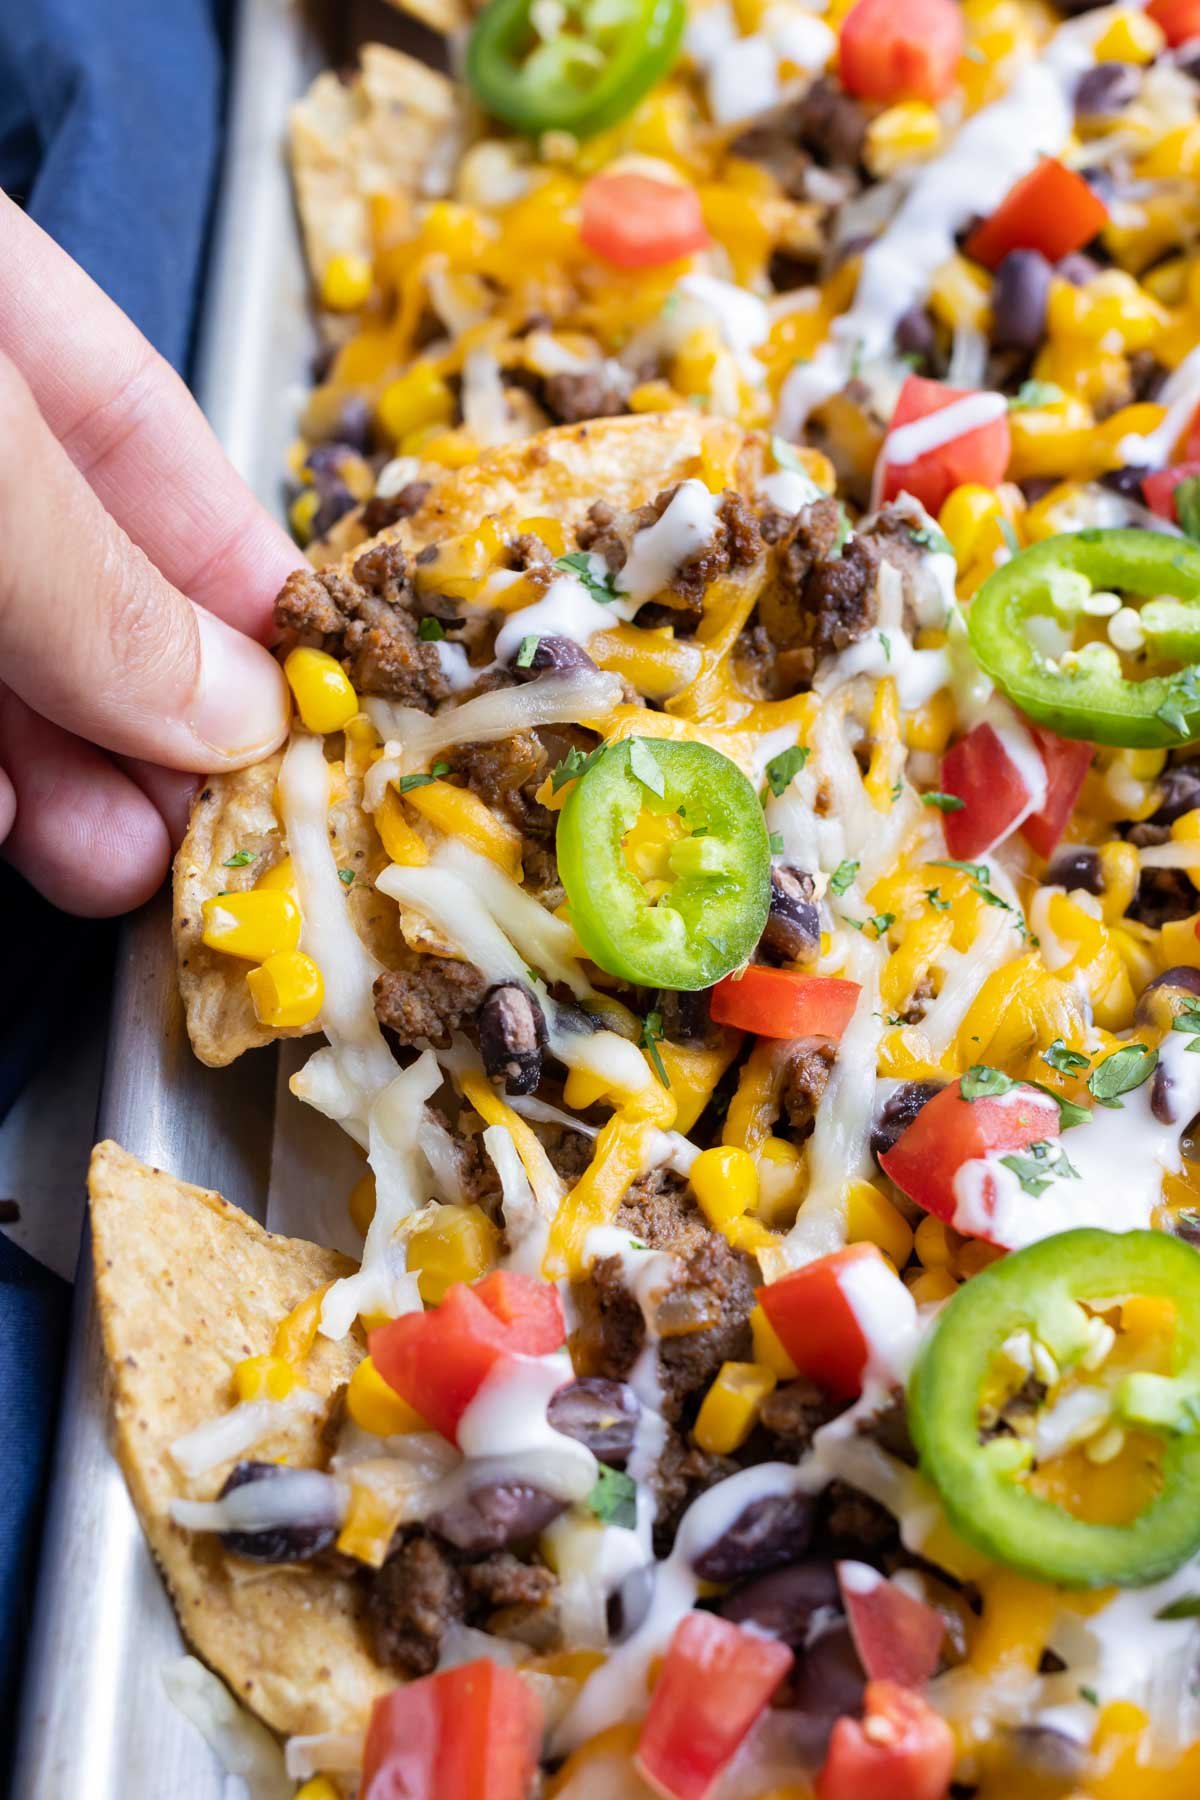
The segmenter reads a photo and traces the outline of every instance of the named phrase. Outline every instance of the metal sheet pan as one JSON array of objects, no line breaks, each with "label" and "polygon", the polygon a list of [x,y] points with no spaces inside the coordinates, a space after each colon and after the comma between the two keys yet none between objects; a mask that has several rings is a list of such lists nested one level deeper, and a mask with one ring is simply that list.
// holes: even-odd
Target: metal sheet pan
[{"label": "metal sheet pan", "polygon": [[[77,1281],[67,1384],[48,1513],[15,1764],[14,1800],[227,1800],[228,1780],[199,1735],[166,1699],[160,1672],[184,1648],[171,1609],[108,1446],[107,1401],[86,1241]],[[277,507],[283,456],[315,343],[284,152],[288,108],[319,67],[337,62],[369,35],[397,36],[396,15],[380,5],[353,8],[333,0],[304,12],[289,0],[243,0],[239,16],[227,148],[200,348],[198,395],[234,463],[266,504]],[[262,1050],[224,1071],[205,1070],[190,1054],[175,988],[167,898],[164,894],[126,925],[121,946],[98,1129],[152,1164],[216,1189],[260,1218],[297,1153],[296,1103],[287,1098],[282,1058]],[[306,1221],[283,1215],[272,1199],[271,1223],[302,1230]]]}]

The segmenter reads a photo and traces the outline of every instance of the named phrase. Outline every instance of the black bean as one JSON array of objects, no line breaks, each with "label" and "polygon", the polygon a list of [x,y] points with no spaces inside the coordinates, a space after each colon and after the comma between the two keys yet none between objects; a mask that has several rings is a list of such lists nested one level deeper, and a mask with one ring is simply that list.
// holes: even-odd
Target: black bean
[{"label": "black bean", "polygon": [[873,1127],[870,1143],[871,1151],[877,1158],[893,1148],[900,1136],[921,1110],[946,1085],[938,1081],[915,1081],[903,1083],[886,1102]]},{"label": "black bean", "polygon": [[[866,1679],[847,1623],[842,1619],[820,1633],[798,1658],[789,1686],[788,1703],[804,1733],[804,1748],[813,1762],[821,1761],[830,1732],[839,1717],[861,1713]],[[879,1789],[879,1800],[885,1800],[885,1789]]]},{"label": "black bean", "polygon": [[606,1608],[609,1637],[614,1642],[621,1642],[638,1629],[648,1613],[653,1596],[655,1576],[653,1565],[641,1565],[630,1572],[609,1597]]},{"label": "black bean", "polygon": [[1055,271],[1059,276],[1075,286],[1086,285],[1101,273],[1101,265],[1085,253],[1077,251],[1069,253],[1060,259],[1055,266]]},{"label": "black bean", "polygon": [[1167,767],[1158,778],[1159,804],[1149,821],[1156,825],[1170,825],[1184,814],[1200,806],[1200,760],[1185,760]]},{"label": "black bean", "polygon": [[497,1482],[484,1485],[430,1516],[428,1528],[460,1550],[474,1555],[496,1551],[535,1537],[565,1510],[565,1503],[526,1482]]},{"label": "black bean", "polygon": [[581,1377],[559,1388],[548,1403],[547,1418],[553,1428],[583,1444],[606,1464],[622,1465],[632,1450],[640,1411],[639,1403],[632,1389],[625,1383],[600,1377]]},{"label": "black bean", "polygon": [[1174,1085],[1164,1065],[1160,1062],[1155,1068],[1151,1087],[1150,1104],[1153,1115],[1161,1124],[1170,1125],[1176,1122],[1171,1096]]},{"label": "black bean", "polygon": [[830,1620],[842,1610],[835,1564],[827,1559],[810,1558],[742,1583],[720,1599],[717,1609],[724,1618],[739,1624],[752,1623],[765,1632],[797,1648],[804,1646],[812,1635],[817,1614]]},{"label": "black bean", "polygon": [[1129,500],[1133,501],[1140,505],[1144,503],[1143,479],[1150,471],[1144,467],[1127,465],[1106,472],[1100,476],[1101,485]]},{"label": "black bean", "polygon": [[516,980],[494,984],[485,994],[478,1016],[480,1050],[485,1069],[491,1080],[503,1080],[506,1092],[511,1095],[529,1094],[536,1090],[541,1078],[543,1053],[548,1043],[546,1023],[541,1005],[532,991]]},{"label": "black bean", "polygon": [[[221,1543],[230,1552],[249,1559],[274,1563],[309,1560],[330,1547],[336,1540],[339,1528],[331,1480],[329,1517],[312,1522],[273,1526],[262,1530],[230,1530],[219,1533]],[[236,1463],[220,1489],[219,1499],[244,1486],[263,1481],[280,1484],[299,1473],[310,1479],[313,1471],[298,1471],[276,1463],[247,1460]]]},{"label": "black bean", "polygon": [[728,1581],[785,1566],[803,1555],[811,1536],[814,1508],[811,1498],[803,1494],[772,1495],[748,1504],[730,1528],[694,1560],[695,1573],[705,1580]]},{"label": "black bean", "polygon": [[530,680],[549,674],[563,674],[579,669],[596,669],[595,663],[581,646],[566,636],[548,635],[538,637],[531,659],[525,666],[513,665],[513,672],[519,680]]},{"label": "black bean", "polygon": [[771,871],[771,899],[767,922],[759,946],[778,962],[806,962],[815,959],[820,947],[820,917],[813,897],[815,889],[812,875],[791,865],[777,865]]},{"label": "black bean", "polygon": [[1014,1760],[1022,1769],[1044,1778],[1073,1786],[1083,1773],[1087,1757],[1087,1747],[1078,1739],[1053,1727],[1039,1724],[1012,1726],[1006,1734],[1009,1749]]},{"label": "black bean", "polygon": [[923,362],[927,361],[936,350],[936,334],[930,314],[923,305],[914,305],[901,315],[894,332],[895,347],[900,354],[918,358]]},{"label": "black bean", "polygon": [[655,1005],[661,1016],[663,1036],[674,1043],[699,1044],[707,1042],[714,1034],[710,1013],[710,989],[687,990],[667,990],[658,991]]},{"label": "black bean", "polygon": [[1200,968],[1183,965],[1171,967],[1151,980],[1140,995],[1135,1010],[1135,1023],[1169,1029],[1172,1019],[1189,1004],[1194,1004],[1194,997],[1200,994]]},{"label": "black bean", "polygon": [[1074,108],[1077,117],[1105,117],[1120,112],[1133,100],[1140,86],[1140,74],[1136,68],[1127,63],[1109,61],[1096,64],[1081,77],[1075,89]]},{"label": "black bean", "polygon": [[992,342],[999,348],[1032,351],[1039,346],[1044,335],[1047,307],[1052,277],[1051,265],[1037,250],[1019,249],[1008,252],[998,267],[994,281]]},{"label": "black bean", "polygon": [[1096,850],[1087,848],[1068,848],[1058,852],[1051,863],[1046,876],[1047,884],[1061,886],[1069,890],[1081,888],[1093,895],[1100,895],[1103,890],[1100,859]]},{"label": "black bean", "polygon": [[314,538],[322,538],[347,513],[351,511],[357,503],[349,488],[340,482],[325,488],[312,521],[312,530]]}]

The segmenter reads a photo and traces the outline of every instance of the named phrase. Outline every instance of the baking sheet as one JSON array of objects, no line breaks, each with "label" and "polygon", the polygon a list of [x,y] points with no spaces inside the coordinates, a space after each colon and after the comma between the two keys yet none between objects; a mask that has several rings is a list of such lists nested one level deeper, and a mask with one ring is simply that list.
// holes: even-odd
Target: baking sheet
[{"label": "baking sheet", "polygon": [[[243,1787],[226,1776],[196,1730],[165,1698],[161,1670],[184,1651],[172,1611],[108,1446],[103,1369],[86,1242],[77,1280],[70,1356],[20,1721],[13,1790],[14,1800],[228,1800]],[[243,0],[239,15],[225,164],[204,313],[197,392],[229,455],[262,500],[278,510],[281,468],[315,343],[283,149],[288,108],[319,68],[346,59],[353,46],[397,18],[380,5],[349,7],[337,0],[304,12],[290,0]],[[341,1151],[296,1122],[303,1111],[287,1094],[283,1061],[272,1051],[257,1051],[226,1071],[207,1070],[190,1055],[175,989],[167,895],[126,924],[119,953],[113,1015],[97,1136],[112,1136],[135,1154],[184,1178],[214,1187],[261,1219],[269,1203],[271,1222],[319,1236],[320,1215],[282,1211],[288,1197],[306,1190],[292,1174]]]}]

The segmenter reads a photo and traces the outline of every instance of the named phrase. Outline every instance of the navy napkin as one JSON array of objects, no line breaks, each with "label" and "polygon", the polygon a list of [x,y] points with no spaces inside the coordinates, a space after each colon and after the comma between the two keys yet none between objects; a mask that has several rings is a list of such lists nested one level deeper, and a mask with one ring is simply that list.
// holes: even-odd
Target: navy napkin
[{"label": "navy napkin", "polygon": [[[186,375],[221,142],[229,0],[0,0],[0,185],[90,273],[174,365]],[[30,1594],[68,1322],[67,1286],[12,1244],[0,1240],[0,1720],[13,1719],[20,1656],[28,1635]],[[79,984],[91,978],[106,982],[111,953],[111,930],[59,917],[7,868],[0,870],[0,1119],[48,1049],[54,1026],[78,1013]],[[13,1734],[0,1730],[0,1766]]]}]

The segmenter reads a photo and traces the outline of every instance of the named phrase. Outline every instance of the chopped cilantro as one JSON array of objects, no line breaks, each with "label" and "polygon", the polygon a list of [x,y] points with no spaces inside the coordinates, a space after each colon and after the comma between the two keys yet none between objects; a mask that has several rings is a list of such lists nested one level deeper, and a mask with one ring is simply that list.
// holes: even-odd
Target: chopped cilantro
[{"label": "chopped cilantro", "polygon": [[1011,1092],[1018,1084],[1014,1079],[1001,1071],[987,1065],[979,1064],[970,1066],[960,1080],[960,1097],[968,1102],[983,1098],[997,1097]]},{"label": "chopped cilantro", "polygon": [[1200,1617],[1200,1595],[1183,1595],[1157,1611],[1154,1616],[1157,1620],[1168,1621]]},{"label": "chopped cilantro", "polygon": [[425,642],[435,642],[445,639],[446,634],[443,622],[430,614],[421,618],[418,625],[418,638]]},{"label": "chopped cilantro", "polygon": [[957,812],[964,809],[966,803],[959,797],[949,793],[938,791],[931,791],[921,795],[921,801],[923,805],[934,807],[943,813]]},{"label": "chopped cilantro", "polygon": [[769,834],[769,848],[772,856],[782,855],[784,851],[784,842],[782,833],[778,832],[773,832]]},{"label": "chopped cilantro", "polygon": [[564,785],[583,776],[597,761],[603,753],[604,746],[600,746],[586,754],[575,746],[570,746],[566,756],[554,768],[551,774],[552,793],[558,793]]},{"label": "chopped cilantro", "polygon": [[967,861],[943,859],[934,862],[932,866],[948,868],[966,874],[972,881],[985,886],[990,885],[990,872],[986,865]]},{"label": "chopped cilantro", "polygon": [[1058,1036],[1042,1055],[1041,1060],[1051,1068],[1061,1073],[1069,1074],[1090,1066],[1090,1057],[1067,1048],[1063,1039]]},{"label": "chopped cilantro", "polygon": [[810,753],[807,747],[793,746],[783,751],[768,762],[765,772],[772,793],[777,797],[783,794],[795,776],[804,766]]},{"label": "chopped cilantro", "polygon": [[809,472],[794,446],[781,436],[775,435],[770,440],[772,457],[778,468],[801,475],[811,480]]},{"label": "chopped cilantro", "polygon": [[223,862],[222,866],[226,868],[238,868],[246,866],[255,860],[255,853],[245,849],[240,849]]},{"label": "chopped cilantro", "polygon": [[637,1486],[633,1478],[623,1471],[601,1463],[597,1480],[587,1496],[587,1505],[597,1518],[607,1524],[633,1530],[637,1524]]},{"label": "chopped cilantro", "polygon": [[1100,1705],[1099,1695],[1096,1689],[1083,1683],[1078,1688],[1079,1697],[1094,1708]]},{"label": "chopped cilantro", "polygon": [[1176,516],[1181,527],[1189,538],[1200,538],[1200,477],[1192,475],[1181,480],[1176,486],[1173,493]]},{"label": "chopped cilantro", "polygon": [[1165,699],[1154,714],[1182,740],[1190,739],[1194,734],[1187,715],[1188,711],[1200,707],[1200,672],[1196,667],[1190,666],[1176,672],[1168,679]]},{"label": "chopped cilantro", "polygon": [[944,554],[954,556],[953,546],[947,536],[934,526],[924,526],[922,527],[910,527],[908,533],[911,542],[919,547],[927,549],[933,554]]},{"label": "chopped cilantro", "polygon": [[879,636],[879,640],[883,648],[885,656],[885,660],[889,662],[892,660],[892,652],[890,636],[886,632],[880,631]]},{"label": "chopped cilantro", "polygon": [[1030,410],[1052,405],[1063,398],[1063,391],[1055,384],[1035,379],[1029,379],[1023,382],[1017,393],[1008,399],[1008,411]]},{"label": "chopped cilantro", "polygon": [[1148,1049],[1140,1043],[1131,1043],[1105,1057],[1095,1068],[1088,1080],[1088,1087],[1098,1103],[1110,1108],[1121,1108],[1121,1096],[1135,1090],[1149,1079],[1158,1063],[1158,1050]]},{"label": "chopped cilantro", "polygon": [[1189,1034],[1192,1040],[1184,1047],[1189,1052],[1200,1053],[1200,1000],[1193,999],[1187,1002],[1180,1012],[1172,1021],[1172,1030]]},{"label": "chopped cilantro", "polygon": [[540,637],[534,633],[522,638],[514,661],[516,667],[524,669],[532,666],[540,641]]},{"label": "chopped cilantro", "polygon": [[1002,515],[997,518],[997,523],[1005,544],[1012,556],[1019,554],[1020,546],[1015,529],[1007,517]]},{"label": "chopped cilantro", "polygon": [[950,910],[951,902],[940,897],[940,888],[935,887],[925,891],[925,896],[933,908],[938,911]]},{"label": "chopped cilantro", "polygon": [[829,887],[836,894],[840,896],[845,894],[854,881],[860,865],[857,861],[846,860],[839,864],[829,879]]},{"label": "chopped cilantro", "polygon": [[868,925],[873,928],[877,940],[882,938],[885,933],[894,921],[896,915],[889,913],[880,913],[861,921],[847,918],[845,922],[858,931],[865,931]]},{"label": "chopped cilantro", "polygon": [[600,559],[591,553],[580,551],[566,554],[556,559],[554,566],[575,575],[592,598],[603,605],[617,600],[618,595],[613,574],[607,570],[600,574],[595,573],[594,563],[600,563]]},{"label": "chopped cilantro", "polygon": [[338,870],[338,876],[341,883],[348,888],[354,884],[355,878],[355,871],[348,868],[342,868]]},{"label": "chopped cilantro", "polygon": [[844,547],[853,534],[849,516],[844,506],[838,502],[838,523],[837,532],[828,554],[828,560],[839,560]]},{"label": "chopped cilantro", "polygon": [[1034,1197],[1040,1196],[1057,1176],[1079,1179],[1079,1172],[1070,1162],[1061,1146],[1052,1140],[1042,1140],[1027,1145],[1024,1150],[1000,1157],[1001,1163],[1017,1175],[1021,1188]]},{"label": "chopped cilantro", "polygon": [[649,1056],[657,1078],[662,1086],[669,1089],[671,1084],[660,1054],[658,1046],[664,1035],[662,1014],[660,1010],[649,1012],[644,1019],[640,1041]]},{"label": "chopped cilantro", "polygon": [[450,772],[450,766],[448,762],[440,760],[435,762],[429,772],[406,775],[401,777],[398,784],[401,795],[430,784]]}]

